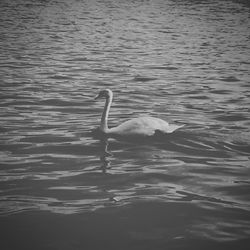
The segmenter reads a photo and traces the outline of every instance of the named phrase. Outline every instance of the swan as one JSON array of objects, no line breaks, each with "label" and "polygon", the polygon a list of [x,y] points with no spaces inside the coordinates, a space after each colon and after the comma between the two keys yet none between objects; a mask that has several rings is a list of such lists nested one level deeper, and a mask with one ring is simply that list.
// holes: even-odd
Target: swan
[{"label": "swan", "polygon": [[113,92],[109,89],[104,89],[106,90],[101,90],[95,98],[95,100],[102,98],[105,98],[106,100],[104,108],[101,119],[100,130],[102,133],[113,136],[153,136],[157,132],[167,133],[171,133],[177,129],[182,127],[185,125],[171,125],[167,122],[161,119],[147,116],[140,117],[129,120],[123,123],[116,127],[110,128],[108,126],[108,117],[111,105],[113,98]]}]

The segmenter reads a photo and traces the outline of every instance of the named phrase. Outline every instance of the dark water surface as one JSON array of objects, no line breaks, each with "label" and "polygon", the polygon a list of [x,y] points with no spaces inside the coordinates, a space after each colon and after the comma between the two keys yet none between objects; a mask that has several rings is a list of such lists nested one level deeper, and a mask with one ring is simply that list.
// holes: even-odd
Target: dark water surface
[{"label": "dark water surface", "polygon": [[[73,249],[146,249],[150,250],[169,249],[249,249],[250,241],[250,71],[250,8],[247,1],[198,1],[164,0],[140,1],[104,0],[100,1],[74,0],[21,0],[13,1],[1,0],[0,5],[0,134],[0,209],[1,249]],[[101,88],[110,88],[115,92],[110,117],[111,126],[141,114],[147,114],[180,124],[186,124],[183,128],[171,135],[144,141],[123,141],[112,139],[101,141],[89,132],[98,126],[104,102],[94,102],[93,98]]]}]

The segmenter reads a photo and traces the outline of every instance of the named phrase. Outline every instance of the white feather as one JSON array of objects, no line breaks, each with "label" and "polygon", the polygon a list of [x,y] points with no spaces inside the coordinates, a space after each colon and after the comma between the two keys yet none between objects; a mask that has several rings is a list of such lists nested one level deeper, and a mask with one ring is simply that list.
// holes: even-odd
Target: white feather
[{"label": "white feather", "polygon": [[113,94],[111,90],[107,89],[100,92],[98,96],[94,99],[102,98],[101,97],[107,98],[106,99],[104,110],[102,116],[100,128],[101,131],[106,134],[121,136],[152,136],[158,131],[165,133],[172,133],[177,129],[183,127],[184,125],[179,126],[177,125],[171,125],[167,122],[161,119],[152,117],[144,117],[134,118],[123,123],[116,127],[112,128],[108,128],[108,118],[110,107],[112,102]]}]

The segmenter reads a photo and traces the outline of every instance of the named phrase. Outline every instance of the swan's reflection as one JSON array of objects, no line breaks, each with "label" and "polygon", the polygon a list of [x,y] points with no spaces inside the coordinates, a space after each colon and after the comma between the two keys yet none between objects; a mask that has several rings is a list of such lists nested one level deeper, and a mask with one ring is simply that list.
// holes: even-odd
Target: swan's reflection
[{"label": "swan's reflection", "polygon": [[112,157],[113,156],[111,152],[108,151],[108,147],[109,143],[108,142],[108,138],[103,138],[103,140],[102,138],[100,142],[101,144],[101,149],[102,149],[100,158],[101,164],[100,170],[101,169],[103,173],[105,173],[108,171],[106,170],[112,168],[110,167],[111,163],[110,157]]}]

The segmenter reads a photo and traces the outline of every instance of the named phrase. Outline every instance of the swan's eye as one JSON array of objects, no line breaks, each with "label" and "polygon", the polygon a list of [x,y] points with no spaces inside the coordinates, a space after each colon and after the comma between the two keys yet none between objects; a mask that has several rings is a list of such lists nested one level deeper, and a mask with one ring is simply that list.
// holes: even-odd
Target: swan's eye
[{"label": "swan's eye", "polygon": [[106,97],[107,95],[106,91],[102,91],[100,94],[101,97]]},{"label": "swan's eye", "polygon": [[100,91],[98,95],[94,98],[95,100],[101,98],[109,98],[110,96],[110,92],[107,90],[104,90]]},{"label": "swan's eye", "polygon": [[103,90],[101,93],[101,96],[107,98],[105,97],[109,97],[109,92],[107,90]]}]

